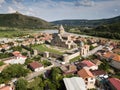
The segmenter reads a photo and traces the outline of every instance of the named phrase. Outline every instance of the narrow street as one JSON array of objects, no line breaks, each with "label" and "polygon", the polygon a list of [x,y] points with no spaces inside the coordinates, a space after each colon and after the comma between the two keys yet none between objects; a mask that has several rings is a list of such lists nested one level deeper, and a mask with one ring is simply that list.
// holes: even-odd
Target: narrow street
[{"label": "narrow street", "polygon": [[53,64],[50,66],[46,67],[42,70],[37,72],[33,72],[29,74],[27,74],[29,75],[24,78],[28,81],[40,75],[45,73],[46,71],[51,69],[53,67],[58,67],[62,65],[58,63],[53,60],[51,60],[49,61]]},{"label": "narrow street", "polygon": [[53,66],[54,68],[54,64],[52,65],[47,67],[42,70],[37,72],[33,72],[29,74],[27,74],[29,75],[24,78],[28,81],[42,74],[48,70],[50,70]]}]

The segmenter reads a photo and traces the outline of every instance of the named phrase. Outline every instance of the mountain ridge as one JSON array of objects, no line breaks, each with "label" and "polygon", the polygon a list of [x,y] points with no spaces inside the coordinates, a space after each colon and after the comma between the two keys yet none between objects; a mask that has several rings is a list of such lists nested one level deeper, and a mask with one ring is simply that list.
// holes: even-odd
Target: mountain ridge
[{"label": "mountain ridge", "polygon": [[86,27],[84,26],[89,27],[95,27],[105,24],[110,24],[118,22],[120,22],[120,16],[118,16],[114,17],[105,19],[96,19],[92,20],[84,19],[71,19],[59,20],[51,22],[52,23],[56,25],[60,25],[60,24],[68,26],[81,26]]},{"label": "mountain ridge", "polygon": [[31,16],[24,15],[20,13],[11,13],[9,14],[0,14],[0,26],[3,27],[8,27],[23,28],[50,28],[51,26],[52,25],[48,22],[40,18],[35,17]]}]

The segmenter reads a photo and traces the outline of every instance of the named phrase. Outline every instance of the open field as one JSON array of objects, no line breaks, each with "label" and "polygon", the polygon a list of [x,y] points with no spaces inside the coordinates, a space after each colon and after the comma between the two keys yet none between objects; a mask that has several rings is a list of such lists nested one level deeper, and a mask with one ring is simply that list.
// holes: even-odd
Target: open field
[{"label": "open field", "polygon": [[0,27],[0,37],[12,38],[15,37],[20,37],[30,34],[36,33],[36,32],[44,29],[38,29],[40,30],[36,29],[27,29],[23,28],[25,29],[21,28],[23,29],[18,28],[14,28],[4,27]]},{"label": "open field", "polygon": [[62,52],[61,52],[55,49],[49,48],[44,44],[40,44],[42,45],[33,45],[32,48],[35,49],[39,50],[41,52],[47,51],[53,53],[61,55],[64,53]]}]

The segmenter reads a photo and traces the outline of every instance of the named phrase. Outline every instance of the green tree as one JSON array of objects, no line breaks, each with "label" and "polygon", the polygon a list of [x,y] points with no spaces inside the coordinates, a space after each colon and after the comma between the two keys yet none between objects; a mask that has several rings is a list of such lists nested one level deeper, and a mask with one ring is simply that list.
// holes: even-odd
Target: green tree
[{"label": "green tree", "polygon": [[4,62],[2,61],[0,61],[0,66],[4,65]]},{"label": "green tree", "polygon": [[108,63],[108,61],[107,63],[104,59],[103,62],[99,67],[99,69],[104,70],[108,72],[108,71],[110,67]]},{"label": "green tree", "polygon": [[1,74],[2,78],[6,79],[4,80],[6,81],[11,79],[12,78],[16,78],[14,77],[20,78],[18,77],[26,76],[28,72],[28,69],[26,69],[22,66],[24,65],[16,64],[12,64],[14,65],[11,65],[4,69]]},{"label": "green tree", "polygon": [[41,62],[44,66],[45,67],[52,65],[50,64],[52,63],[46,60],[44,60]]},{"label": "green tree", "polygon": [[18,46],[10,48],[14,51],[20,51],[21,52],[22,51],[22,47],[21,46]]},{"label": "green tree", "polygon": [[15,90],[27,90],[27,84],[28,84],[26,80],[22,78],[18,79],[18,81],[16,83]]}]

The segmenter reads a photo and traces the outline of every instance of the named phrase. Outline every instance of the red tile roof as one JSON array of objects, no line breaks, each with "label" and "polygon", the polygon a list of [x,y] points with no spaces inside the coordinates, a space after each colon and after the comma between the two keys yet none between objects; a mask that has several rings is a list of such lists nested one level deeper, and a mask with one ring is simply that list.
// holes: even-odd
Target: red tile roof
[{"label": "red tile roof", "polygon": [[44,66],[42,64],[36,61],[31,63],[30,62],[29,66],[34,69]]},{"label": "red tile roof", "polygon": [[109,78],[110,83],[117,89],[115,90],[120,90],[120,79],[114,78]]},{"label": "red tile roof", "polygon": [[88,60],[85,60],[80,63],[82,63],[89,67],[94,66],[95,66],[95,64]]},{"label": "red tile roof", "polygon": [[5,87],[0,88],[0,90],[11,90],[13,89],[9,86],[5,86]]},{"label": "red tile roof", "polygon": [[106,58],[110,58],[116,61],[120,62],[120,55],[113,53],[109,52],[105,54],[104,57]]},{"label": "red tile roof", "polygon": [[21,56],[21,53],[18,51],[14,51],[12,54],[15,56]]},{"label": "red tile roof", "polygon": [[82,68],[79,72],[78,70],[78,75],[83,78],[95,77],[94,76],[88,69],[83,68],[83,70]]},{"label": "red tile roof", "polygon": [[106,75],[107,73],[103,70],[93,70],[95,71],[91,71],[93,75],[97,76],[100,75]]}]

